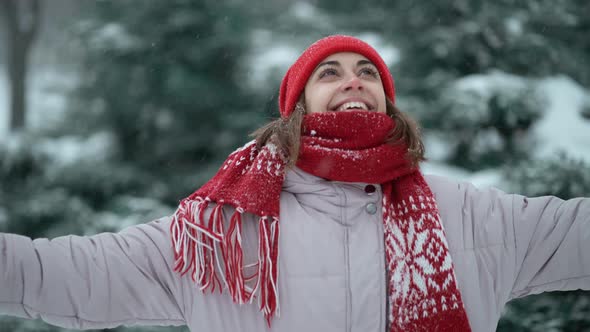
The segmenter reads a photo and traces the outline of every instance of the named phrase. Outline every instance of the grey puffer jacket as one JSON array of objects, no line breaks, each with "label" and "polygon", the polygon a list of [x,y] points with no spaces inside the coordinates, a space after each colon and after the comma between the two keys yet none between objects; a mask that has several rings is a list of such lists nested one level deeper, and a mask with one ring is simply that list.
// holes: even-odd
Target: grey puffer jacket
[{"label": "grey puffer jacket", "polygon": [[[274,319],[269,330],[255,303],[241,306],[233,304],[228,294],[202,294],[188,276],[181,277],[172,271],[173,257],[169,232],[170,217],[128,228],[117,234],[106,233],[90,237],[66,236],[51,240],[39,239],[33,241],[21,235],[0,234],[0,313],[28,318],[40,317],[50,324],[81,329],[114,327],[121,324],[168,325],[188,325],[191,331],[231,332],[242,331],[263,331],[384,332],[386,328],[386,279],[380,186],[372,195],[365,192],[366,184],[330,182],[295,169],[287,174],[281,197],[281,222],[279,286],[280,316]],[[511,299],[544,291],[590,289],[590,199],[575,199],[564,201],[554,197],[527,198],[519,195],[510,195],[494,189],[480,190],[471,185],[433,176],[426,177],[436,197],[455,267],[458,284],[473,331],[494,331],[505,303]],[[244,220],[243,243],[246,262],[254,260],[257,241],[253,215]],[[228,217],[233,212],[227,208],[224,212]]]}]

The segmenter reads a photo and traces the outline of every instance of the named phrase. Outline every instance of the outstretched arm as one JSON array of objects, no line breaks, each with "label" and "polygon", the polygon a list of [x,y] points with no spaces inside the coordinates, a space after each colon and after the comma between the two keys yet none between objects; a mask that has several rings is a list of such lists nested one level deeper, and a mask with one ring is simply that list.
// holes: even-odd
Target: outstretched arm
[{"label": "outstretched arm", "polygon": [[514,221],[516,276],[511,298],[548,291],[581,289],[590,291],[590,198],[578,198],[565,201],[555,197],[548,197],[528,198],[514,194],[512,210]]},{"label": "outstretched arm", "polygon": [[89,237],[67,236],[52,239],[31,239],[23,236],[0,233],[0,314],[6,314],[27,318],[40,318],[51,324],[68,328],[86,329],[107,328],[122,325],[185,325],[183,295],[180,278],[173,270],[173,257],[169,233],[169,219],[165,218],[151,223],[130,227],[118,233],[104,233]]},{"label": "outstretched arm", "polygon": [[459,285],[470,321],[475,330],[486,330],[496,325],[506,302],[515,298],[542,292],[579,289],[590,290],[590,198],[578,198],[565,201],[555,197],[545,197],[529,198],[519,195],[508,194],[493,188],[480,189],[471,184],[434,176],[428,176],[429,184],[435,193],[456,271]]}]

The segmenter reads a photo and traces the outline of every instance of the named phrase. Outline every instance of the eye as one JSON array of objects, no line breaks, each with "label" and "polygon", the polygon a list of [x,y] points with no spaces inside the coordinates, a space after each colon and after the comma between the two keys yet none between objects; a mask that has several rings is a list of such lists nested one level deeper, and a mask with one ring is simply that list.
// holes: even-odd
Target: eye
[{"label": "eye", "polygon": [[377,70],[372,67],[364,67],[359,70],[359,76],[368,75],[375,78],[379,77],[378,76],[378,74]]},{"label": "eye", "polygon": [[336,69],[334,68],[327,68],[320,72],[320,73],[318,77],[321,79],[328,76],[337,75],[338,73]]}]

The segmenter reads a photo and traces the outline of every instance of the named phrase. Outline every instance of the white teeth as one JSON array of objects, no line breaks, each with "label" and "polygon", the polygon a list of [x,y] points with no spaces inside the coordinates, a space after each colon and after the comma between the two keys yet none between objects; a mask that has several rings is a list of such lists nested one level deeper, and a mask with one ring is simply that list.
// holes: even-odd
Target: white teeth
[{"label": "white teeth", "polygon": [[342,104],[338,109],[338,111],[341,111],[351,109],[359,109],[368,110],[368,106],[363,102],[349,102]]}]

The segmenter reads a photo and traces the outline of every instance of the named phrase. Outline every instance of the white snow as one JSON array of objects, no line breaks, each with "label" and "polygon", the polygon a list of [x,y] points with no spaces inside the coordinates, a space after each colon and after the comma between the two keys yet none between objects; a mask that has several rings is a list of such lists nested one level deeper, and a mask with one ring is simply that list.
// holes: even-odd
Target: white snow
[{"label": "white snow", "polygon": [[439,162],[430,160],[421,164],[421,169],[424,174],[430,174],[444,176],[459,180],[465,180],[469,178],[472,173],[464,169]]},{"label": "white snow", "polygon": [[546,98],[547,104],[543,111],[543,116],[533,128],[533,134],[538,145],[532,155],[539,158],[553,157],[560,151],[564,151],[569,156],[590,162],[590,120],[581,117],[581,110],[584,100],[590,98],[590,93],[570,78],[565,76],[555,76],[535,81],[497,71],[487,74],[472,75],[458,80],[456,84],[457,88],[476,92],[482,96],[487,96],[496,89],[504,89],[517,90],[522,89],[528,84],[532,84],[535,88],[536,93]]},{"label": "white snow", "polygon": [[[299,54],[299,50],[287,43],[273,43],[272,41],[272,32],[265,30],[256,30],[252,36],[252,43],[255,45],[253,53],[248,56],[250,65],[248,66],[247,75],[248,85],[255,90],[268,90],[267,83],[272,82],[273,78],[276,80],[280,78],[280,75],[286,71],[290,64],[294,62]],[[271,42],[275,46],[267,47]]]},{"label": "white snow", "polygon": [[428,161],[422,164],[421,169],[424,174],[430,174],[450,178],[459,181],[469,182],[480,188],[494,187],[505,190],[509,189],[508,185],[503,182],[501,171],[498,169],[492,169],[475,172],[471,172],[462,168],[451,166],[450,165],[434,161]]},{"label": "white snow", "polygon": [[295,18],[302,22],[307,23],[311,25],[318,26],[325,26],[329,23],[330,19],[329,17],[324,15],[313,5],[307,2],[298,1],[293,3],[289,10]]},{"label": "white snow", "polygon": [[3,139],[0,145],[0,150],[6,153],[8,159],[2,161],[7,164],[13,163],[9,156],[15,155],[17,159],[20,151],[31,151],[35,158],[42,158],[46,163],[47,168],[54,167],[61,168],[81,161],[94,163],[98,164],[112,159],[117,153],[116,142],[112,133],[104,132],[97,132],[87,138],[75,136],[63,136],[55,138],[50,138],[46,137],[41,139],[35,136],[18,134],[8,135]]},{"label": "white snow", "polygon": [[400,60],[401,54],[400,50],[392,45],[386,42],[382,37],[377,34],[373,33],[363,33],[355,36],[371,45],[380,55],[385,63],[390,67],[392,66]]},{"label": "white snow", "polygon": [[539,142],[538,146],[535,150],[535,156],[540,158],[551,157],[555,157],[558,151],[565,151],[569,157],[576,159],[580,159],[590,163],[590,120],[582,117],[580,112],[584,98],[590,98],[590,93],[578,84],[568,77],[562,76],[548,78],[540,81],[539,89],[548,97],[549,103],[543,118],[539,122],[533,129]]},{"label": "white snow", "polygon": [[513,17],[509,17],[505,19],[504,24],[508,32],[514,36],[519,36],[522,34],[523,30],[523,23],[522,19],[514,16]]},{"label": "white snow", "polygon": [[92,36],[89,44],[98,49],[102,48],[113,49],[117,49],[123,51],[132,50],[141,46],[141,40],[132,34],[123,26],[117,23],[108,23],[96,31]]},{"label": "white snow", "polygon": [[98,132],[87,138],[83,138],[75,136],[65,136],[53,139],[45,139],[37,143],[36,148],[38,152],[49,157],[49,158],[55,165],[60,167],[69,165],[81,161],[94,161],[99,162],[107,160],[115,155],[116,140],[111,133],[103,132]]},{"label": "white snow", "polygon": [[426,155],[429,160],[439,161],[444,160],[448,157],[451,152],[448,145],[442,137],[436,133],[430,132],[423,132],[423,142],[425,146],[426,150]]},{"label": "white snow", "polygon": [[66,94],[77,85],[77,76],[73,73],[51,67],[36,67],[31,70],[29,82],[28,99],[29,112],[27,115],[27,125],[34,130],[37,129],[47,128],[59,122],[65,114],[67,103],[67,98]]},{"label": "white snow", "polygon": [[[480,74],[468,76],[457,81],[455,87],[461,90],[474,92],[483,97],[489,96],[496,89],[509,89],[516,90],[523,89],[528,83],[535,87],[535,92],[547,98],[547,104],[543,111],[543,116],[532,129],[533,141],[537,143],[532,157],[543,159],[557,156],[558,152],[565,152],[567,156],[590,163],[590,120],[581,117],[581,110],[584,100],[590,99],[590,93],[570,78],[565,76],[555,76],[535,81],[497,71],[486,74]],[[495,169],[476,172],[471,172],[442,164],[439,160],[444,160],[448,153],[448,145],[443,140],[432,134],[425,133],[425,142],[427,157],[430,161],[423,166],[424,172],[445,176],[459,180],[465,180],[484,187],[493,186],[501,189],[509,187],[502,182],[502,177],[500,171]]]},{"label": "white snow", "polygon": [[488,98],[495,92],[501,89],[504,90],[520,90],[526,87],[527,84],[532,83],[532,81],[523,77],[499,71],[490,71],[489,73],[481,74],[475,74],[463,77],[455,82],[453,86],[460,90],[476,92],[479,95],[483,97]]},{"label": "white snow", "polygon": [[[64,116],[67,100],[66,95],[77,83],[77,79],[75,74],[52,67],[35,67],[30,70],[28,77],[27,99],[28,107],[26,117],[27,126],[34,130],[50,127],[58,122]],[[10,119],[9,104],[9,83],[3,66],[0,66],[0,139],[7,139]]]},{"label": "white snow", "polygon": [[163,216],[172,214],[175,210],[154,199],[131,196],[120,196],[113,199],[116,206],[122,207],[124,211],[99,211],[94,218],[96,222],[88,225],[84,230],[87,235],[92,235],[105,229],[121,230],[127,227],[146,222],[146,220],[154,220]]}]

